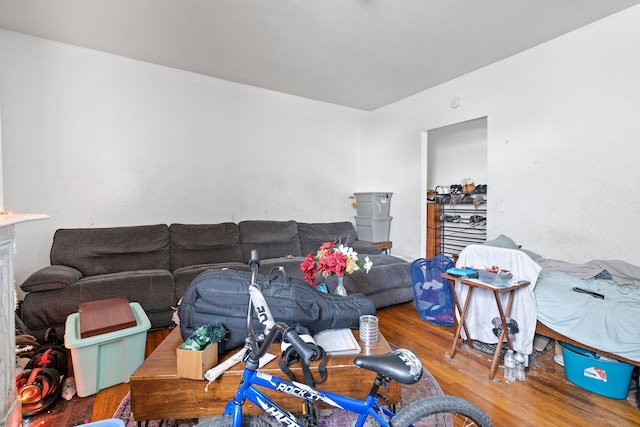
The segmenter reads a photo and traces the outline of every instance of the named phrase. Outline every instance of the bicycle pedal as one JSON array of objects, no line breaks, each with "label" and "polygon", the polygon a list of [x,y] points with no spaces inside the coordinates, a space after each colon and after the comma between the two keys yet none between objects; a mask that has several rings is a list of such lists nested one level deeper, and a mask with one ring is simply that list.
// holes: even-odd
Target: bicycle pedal
[{"label": "bicycle pedal", "polygon": [[305,417],[305,423],[306,427],[319,427],[319,423],[317,419],[314,419],[309,417]]},{"label": "bicycle pedal", "polygon": [[308,400],[304,400],[302,407],[302,412],[304,416],[305,424],[308,427],[319,427],[319,416],[317,407],[314,402]]}]

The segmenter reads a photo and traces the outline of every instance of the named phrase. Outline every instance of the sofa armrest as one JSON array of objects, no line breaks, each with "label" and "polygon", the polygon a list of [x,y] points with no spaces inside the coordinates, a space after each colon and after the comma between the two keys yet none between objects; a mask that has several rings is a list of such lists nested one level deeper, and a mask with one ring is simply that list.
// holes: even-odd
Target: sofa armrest
[{"label": "sofa armrest", "polygon": [[351,246],[354,250],[360,254],[381,254],[382,250],[378,247],[367,241],[359,240],[355,240]]},{"label": "sofa armrest", "polygon": [[25,292],[39,292],[64,288],[80,280],[83,276],[81,272],[74,268],[62,265],[53,265],[42,268],[29,276],[20,287]]}]

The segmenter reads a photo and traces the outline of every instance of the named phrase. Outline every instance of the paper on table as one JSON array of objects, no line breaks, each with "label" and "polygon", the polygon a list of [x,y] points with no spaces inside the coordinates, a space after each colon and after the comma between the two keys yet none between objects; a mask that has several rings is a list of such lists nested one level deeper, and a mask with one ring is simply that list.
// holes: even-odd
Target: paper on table
[{"label": "paper on table", "polygon": [[464,279],[466,280],[477,283],[497,289],[509,288],[510,287],[522,284],[524,282],[522,281],[514,280],[502,281],[499,283],[493,283],[485,281],[478,279]]},{"label": "paper on table", "polygon": [[466,279],[466,280],[480,284],[493,288],[499,289],[504,288],[506,288],[510,286],[509,282],[493,283],[484,281],[479,279],[474,278],[472,279]]},{"label": "paper on table", "polygon": [[259,368],[261,368],[271,361],[272,360],[276,358],[276,355],[271,354],[269,353],[264,354],[259,360]]},{"label": "paper on table", "polygon": [[316,344],[322,347],[326,353],[335,355],[340,354],[358,354],[362,350],[350,329],[329,329],[317,333],[314,337]]}]

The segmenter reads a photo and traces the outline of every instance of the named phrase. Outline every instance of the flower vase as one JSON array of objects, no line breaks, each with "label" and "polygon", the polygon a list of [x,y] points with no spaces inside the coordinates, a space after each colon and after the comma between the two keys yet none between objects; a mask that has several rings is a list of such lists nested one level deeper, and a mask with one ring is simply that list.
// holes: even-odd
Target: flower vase
[{"label": "flower vase", "polygon": [[347,292],[345,287],[344,286],[343,281],[344,277],[342,276],[338,276],[338,284],[334,292],[334,294],[341,296],[347,296]]}]

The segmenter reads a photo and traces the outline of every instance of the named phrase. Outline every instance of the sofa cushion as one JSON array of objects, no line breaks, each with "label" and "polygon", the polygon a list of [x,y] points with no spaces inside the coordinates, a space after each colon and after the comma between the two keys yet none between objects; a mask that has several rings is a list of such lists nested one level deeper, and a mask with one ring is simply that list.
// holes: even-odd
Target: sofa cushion
[{"label": "sofa cushion", "polygon": [[45,292],[30,292],[25,297],[22,308],[22,319],[32,333],[38,337],[42,336],[47,328],[54,326],[59,337],[64,337],[64,325],[68,315],[78,311],[79,303],[112,298],[118,296],[126,296],[130,302],[139,302],[151,322],[152,328],[162,328],[170,325],[173,310],[170,306],[175,305],[175,295],[173,287],[173,278],[169,270],[145,270],[122,273],[113,273],[84,278],[75,283],[64,288]]},{"label": "sofa cushion", "polygon": [[176,297],[178,302],[193,280],[200,274],[211,269],[229,269],[241,271],[249,271],[249,267],[248,264],[240,262],[222,262],[224,263],[190,265],[177,269],[173,272]]},{"label": "sofa cushion", "polygon": [[64,288],[78,281],[83,277],[80,271],[68,266],[60,265],[53,265],[42,268],[30,275],[20,287],[25,292],[38,292]]},{"label": "sofa cushion", "polygon": [[[365,273],[362,269],[346,277],[344,281],[344,285],[348,292],[358,292],[363,293],[373,301],[376,308],[378,308],[413,300],[414,298],[413,284],[410,273],[410,263],[398,258],[388,255],[371,255],[370,258],[373,262],[373,266],[369,273]],[[326,284],[332,289],[330,282]]]},{"label": "sofa cushion", "polygon": [[174,282],[172,274],[167,270],[140,270],[127,272],[114,273],[83,278],[73,286],[78,288],[76,295],[78,302],[106,299],[116,296],[127,296],[130,302],[138,302],[146,312],[163,311],[175,304],[176,300],[173,284]]},{"label": "sofa cushion", "polygon": [[169,270],[170,264],[169,231],[167,225],[163,224],[152,225],[106,228],[94,228],[60,229],[55,232],[51,252],[51,265],[61,264],[72,267],[80,271],[84,277],[125,271],[159,269]]},{"label": "sofa cushion", "polygon": [[322,243],[327,242],[335,242],[344,244],[352,247],[357,253],[378,254],[382,252],[379,248],[369,242],[358,240],[357,232],[351,222],[345,221],[343,222],[321,223],[298,223],[298,231],[300,238],[302,254],[305,256],[309,253],[316,253]]},{"label": "sofa cushion", "polygon": [[249,221],[243,221],[238,224],[240,233],[240,238],[244,262],[248,262],[251,258],[251,251],[255,249],[261,259],[277,258],[284,257],[288,255],[297,256],[302,256],[297,224],[295,221],[269,221],[251,220]]},{"label": "sofa cushion", "polygon": [[171,270],[174,271],[183,267],[202,264],[212,264],[226,262],[243,262],[240,241],[240,234],[237,224],[230,222],[217,224],[196,224],[192,225],[178,224],[173,224],[169,227],[171,247]]},{"label": "sofa cushion", "polygon": [[320,223],[298,223],[298,231],[300,238],[302,254],[305,256],[309,253],[316,253],[322,243],[327,242],[331,242],[342,243],[351,246],[357,239],[357,234],[351,222],[346,221],[344,222]]}]

